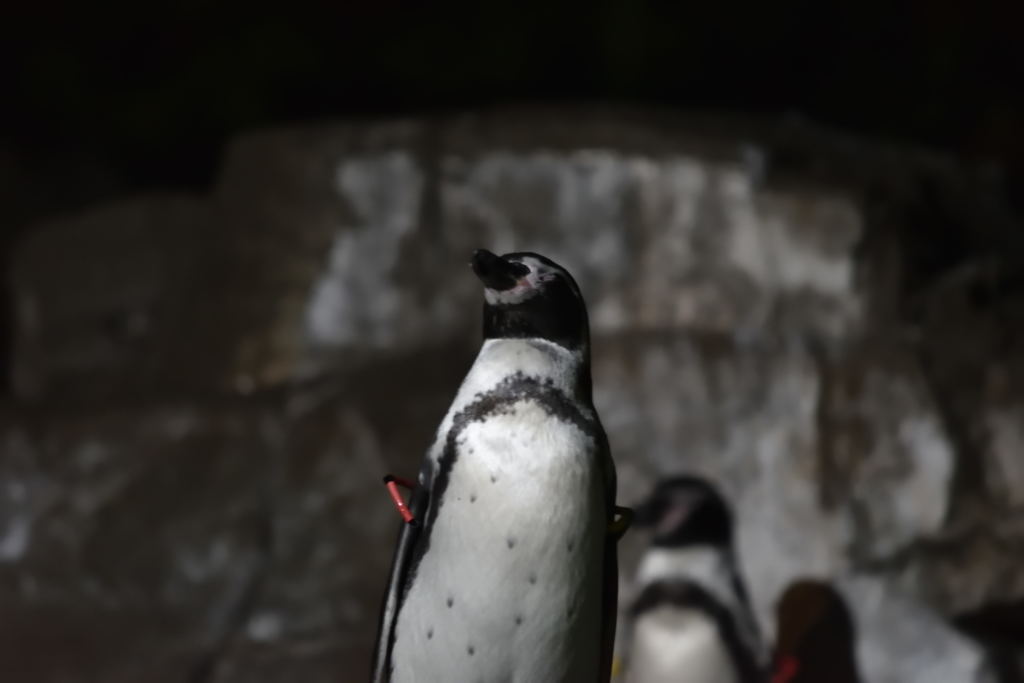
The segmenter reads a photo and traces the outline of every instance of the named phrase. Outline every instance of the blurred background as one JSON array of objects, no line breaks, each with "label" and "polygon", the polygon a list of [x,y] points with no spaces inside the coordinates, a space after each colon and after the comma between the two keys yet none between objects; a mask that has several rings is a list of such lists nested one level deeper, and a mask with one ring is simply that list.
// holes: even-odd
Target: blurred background
[{"label": "blurred background", "polygon": [[[664,474],[693,471],[716,480],[736,508],[740,557],[752,598],[769,634],[778,593],[799,575],[829,578],[847,595],[859,627],[858,658],[868,681],[1020,681],[1024,657],[1024,74],[1020,37],[1024,11],[957,2],[700,4],[593,2],[584,9],[531,0],[495,7],[385,1],[112,8],[62,1],[6,9],[0,56],[7,72],[0,138],[0,671],[13,683],[190,683],[364,681],[398,519],[379,481],[386,472],[411,476],[479,344],[479,287],[466,266],[472,248],[539,251],[566,265],[579,280],[592,314],[596,400],[618,463],[621,503],[634,503]],[[624,540],[624,592],[642,536]]]}]

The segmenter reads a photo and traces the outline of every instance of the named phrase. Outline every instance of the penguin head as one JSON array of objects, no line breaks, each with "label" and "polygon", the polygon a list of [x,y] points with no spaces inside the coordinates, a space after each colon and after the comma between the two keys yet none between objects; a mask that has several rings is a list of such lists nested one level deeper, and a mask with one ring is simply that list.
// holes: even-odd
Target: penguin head
[{"label": "penguin head", "polygon": [[634,509],[634,525],[651,528],[653,534],[652,545],[663,547],[677,547],[707,545],[722,547],[732,545],[732,515],[723,497],[715,487],[705,479],[689,476],[678,476],[658,483],[648,498]]},{"label": "penguin head", "polygon": [[858,679],[854,653],[855,625],[843,597],[828,583],[812,579],[800,579],[789,585],[777,604],[777,640],[773,657],[774,681],[785,683],[807,680],[853,681]]},{"label": "penguin head", "polygon": [[484,339],[513,338],[545,339],[571,350],[587,350],[589,339],[589,328],[585,304],[576,283],[567,270],[543,256],[529,252],[516,252],[498,256],[485,249],[478,249],[472,254],[471,267],[485,287]]}]

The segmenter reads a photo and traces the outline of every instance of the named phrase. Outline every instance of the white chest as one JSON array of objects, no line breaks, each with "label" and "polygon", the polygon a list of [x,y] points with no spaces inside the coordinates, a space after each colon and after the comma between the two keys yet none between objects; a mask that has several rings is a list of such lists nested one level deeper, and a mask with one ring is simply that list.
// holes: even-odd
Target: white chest
[{"label": "white chest", "polygon": [[673,607],[663,607],[644,613],[634,625],[634,640],[629,659],[628,683],[738,683],[739,679],[736,668],[714,622],[701,612]]}]

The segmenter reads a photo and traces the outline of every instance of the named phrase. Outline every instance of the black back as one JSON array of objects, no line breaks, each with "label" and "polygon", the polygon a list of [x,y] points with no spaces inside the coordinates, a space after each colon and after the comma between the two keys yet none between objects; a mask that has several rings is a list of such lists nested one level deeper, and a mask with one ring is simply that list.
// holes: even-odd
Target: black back
[{"label": "black back", "polygon": [[792,658],[796,664],[793,676],[780,679],[787,683],[815,683],[821,681],[831,683],[859,683],[860,677],[855,655],[856,630],[853,619],[842,596],[829,584],[821,581],[805,579],[790,583],[777,605],[778,634],[773,660],[773,667],[778,674],[785,658]]}]

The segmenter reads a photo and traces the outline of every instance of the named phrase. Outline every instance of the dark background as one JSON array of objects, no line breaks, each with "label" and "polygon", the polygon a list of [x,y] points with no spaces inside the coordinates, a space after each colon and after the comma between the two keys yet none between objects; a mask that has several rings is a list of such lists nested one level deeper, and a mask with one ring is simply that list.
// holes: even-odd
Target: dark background
[{"label": "dark background", "polygon": [[[867,302],[881,350],[851,340],[840,360],[818,359],[823,398],[821,453],[850,433],[890,434],[886,416],[849,417],[844,391],[858,392],[864,367],[932,395],[957,451],[955,532],[946,550],[914,546],[904,556],[935,573],[915,589],[948,617],[1010,641],[1019,666],[1021,606],[993,604],[997,589],[966,611],[959,588],[967,579],[998,588],[984,561],[964,570],[960,543],[992,543],[991,573],[1019,566],[1015,548],[989,529],[1010,518],[979,472],[993,463],[985,420],[1021,394],[1023,212],[1024,208],[1024,7],[942,2],[845,3],[521,2],[464,5],[385,1],[219,5],[191,0],[161,7],[42,1],[5,8],[0,24],[3,95],[0,118],[0,386],[7,390],[18,264],[23,293],[42,294],[43,332],[31,331],[60,351],[85,349],[81,361],[45,351],[21,361],[50,384],[30,400],[6,390],[10,443],[0,459],[6,477],[33,482],[36,469],[57,481],[53,500],[105,490],[107,471],[81,474],[72,455],[80,442],[98,441],[113,455],[109,472],[144,473],[94,515],[41,506],[28,555],[0,578],[19,611],[7,623],[17,636],[0,660],[51,672],[54,680],[70,680],[53,662],[63,657],[82,674],[107,672],[101,680],[134,681],[179,638],[192,638],[166,680],[209,681],[293,680],[293,657],[335,681],[339,662],[367,658],[370,616],[319,612],[352,596],[375,603],[391,537],[362,529],[362,513],[377,511],[374,523],[392,523],[380,492],[361,492],[386,467],[412,467],[470,354],[412,344],[361,367],[358,355],[326,380],[328,398],[316,386],[281,389],[289,375],[273,375],[256,395],[225,396],[209,387],[239,371],[218,356],[236,352],[248,338],[277,339],[282,301],[331,275],[324,261],[336,236],[337,196],[320,197],[302,174],[324,160],[285,134],[247,146],[259,175],[239,164],[220,193],[211,193],[228,141],[253,128],[345,119],[367,122],[524,104],[613,105],[706,117],[737,125],[813,122],[841,140],[819,156],[825,167],[842,166],[845,134],[871,148],[845,181],[862,190],[879,170],[892,173],[862,192],[865,236],[855,256],[869,280],[855,294]],[[171,560],[222,529],[240,547],[208,582],[179,591]],[[762,369],[769,378],[787,378],[787,355],[750,358],[718,330],[710,336],[726,350],[705,365]],[[96,206],[166,188],[197,195],[175,213],[151,198],[122,213],[87,214]],[[237,635],[264,610],[284,613],[282,643],[249,642]],[[190,442],[171,435],[177,375],[204,380],[182,409]],[[709,339],[707,330],[672,330],[640,340],[656,358],[675,339]],[[886,152],[920,146],[961,162],[955,170]],[[865,448],[835,470],[844,498],[856,499],[846,482],[871,455]],[[392,430],[390,396],[406,391],[411,430]],[[427,263],[432,238],[425,228],[410,242],[408,266]],[[761,395],[758,381],[717,390],[724,424],[733,393]],[[297,419],[283,408],[289,391],[324,407]],[[361,543],[376,550],[354,574],[342,550]],[[167,271],[145,278],[164,246],[145,243],[144,235],[168,240]],[[101,275],[114,264],[139,262],[139,284],[116,272],[106,285]],[[331,513],[302,509],[303,495],[321,486]],[[345,546],[314,567],[308,549],[325,540]],[[369,399],[348,397],[376,373],[389,378]],[[95,636],[74,656],[51,642]],[[810,183],[797,189],[795,206],[817,206]],[[226,196],[229,206],[204,234],[209,210]],[[267,356],[248,361],[258,369],[281,360],[270,342]],[[124,585],[150,600],[132,613]],[[324,638],[326,654],[289,648]],[[497,204],[514,216],[519,196],[498,196]],[[112,236],[144,236],[133,243],[89,244]],[[700,276],[714,288],[730,280],[713,270]],[[94,619],[100,597],[114,605],[103,621]],[[220,620],[211,596],[226,596],[227,616]],[[58,597],[22,588],[27,576]],[[241,500],[242,519],[217,520]],[[366,458],[342,460],[358,439]],[[189,269],[201,261],[213,274],[205,281]],[[875,405],[890,396],[865,391],[863,404]],[[282,661],[285,674],[276,680],[265,661]],[[524,235],[539,240],[549,223],[541,221]],[[372,187],[389,188],[392,177],[370,175]],[[893,416],[914,415],[917,405],[895,405]],[[134,405],[136,384],[154,403]],[[153,613],[181,618],[166,630]],[[253,593],[234,597],[223,587],[240,585]],[[901,335],[910,325],[923,333],[908,342]],[[95,598],[83,576],[105,587]],[[686,401],[684,381],[669,396]],[[635,396],[651,389],[637,375]],[[196,352],[176,344],[195,337]],[[999,256],[991,279],[986,258]],[[1005,220],[1005,199],[1017,215]]]},{"label": "dark background", "polygon": [[[182,2],[157,8],[70,2],[23,3],[13,12],[3,60],[14,72],[6,84],[5,127],[1,147],[19,170],[22,191],[11,193],[8,227],[43,213],[132,190],[156,187],[205,188],[213,176],[224,140],[240,129],[314,119],[433,111],[522,102],[617,102],[768,117],[797,116],[871,136],[937,147],[976,162],[997,161],[1015,184],[1024,170],[1024,66],[1020,48],[1024,11],[964,2],[823,3],[816,1],[759,3],[601,2],[574,4],[535,1],[464,5],[386,0],[379,2],[224,4]],[[42,175],[68,178],[63,196],[37,196],[32,180]]]}]

